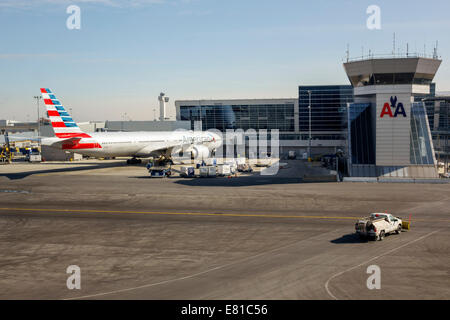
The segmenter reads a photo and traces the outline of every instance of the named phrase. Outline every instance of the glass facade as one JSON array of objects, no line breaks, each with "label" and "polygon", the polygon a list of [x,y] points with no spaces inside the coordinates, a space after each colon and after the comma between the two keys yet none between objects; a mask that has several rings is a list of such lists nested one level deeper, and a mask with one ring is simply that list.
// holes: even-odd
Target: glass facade
[{"label": "glass facade", "polygon": [[[439,110],[437,113],[439,114],[438,119],[439,119],[437,125],[437,131],[441,131],[443,133],[450,134],[450,111],[449,113],[450,107],[450,101],[448,102],[440,102]],[[433,116],[434,118],[434,113]]]},{"label": "glass facade", "polygon": [[449,141],[450,135],[450,96],[436,96],[436,86],[434,82],[430,86],[430,94],[424,95],[416,95],[413,100],[418,103],[424,103],[426,110],[429,126],[431,131],[434,149],[437,161],[448,163],[448,159],[450,155],[450,145]]},{"label": "glass facade", "polygon": [[[425,104],[430,128],[433,132],[435,126],[434,125],[434,120],[435,106],[434,101],[426,101]],[[436,89],[436,84],[431,82],[430,87],[430,94],[420,95],[415,95],[414,98],[414,102],[418,102],[416,103],[422,102],[423,99],[431,98],[435,97]]]},{"label": "glass facade", "polygon": [[434,161],[432,147],[432,143],[427,121],[427,116],[424,105],[421,103],[413,103],[411,107],[411,130],[410,137],[411,141],[410,146],[410,158],[411,164],[424,165],[433,165]]},{"label": "glass facade", "polygon": [[245,130],[252,129],[258,130],[265,129],[269,130],[273,129],[277,129],[281,132],[295,132],[294,119],[295,107],[294,103],[274,104],[266,103],[268,104],[242,104],[224,105],[220,104],[208,105],[184,105],[180,106],[180,120],[186,120],[191,121],[191,129],[194,129],[194,123],[201,120],[202,126],[202,130],[215,129],[223,131],[230,129],[241,129]]},{"label": "glass facade", "polygon": [[447,163],[450,155],[450,142],[449,144],[450,136],[450,97],[446,96],[435,96],[427,98],[424,102],[430,127],[436,159],[439,162]]},{"label": "glass facade", "polygon": [[375,164],[375,146],[372,127],[371,111],[371,107],[370,103],[361,103],[359,104],[351,104],[349,109],[348,116],[349,147],[349,152],[352,164]]},{"label": "glass facade", "polygon": [[449,168],[450,150],[450,97],[447,97],[447,100],[438,102],[439,104],[439,110],[437,110],[436,114],[439,120],[436,121],[438,125],[432,133],[433,137],[433,143],[436,154],[437,161],[445,164],[445,168]]},{"label": "glass facade", "polygon": [[309,132],[309,95],[308,91],[311,91],[311,130],[313,133],[319,131],[333,131],[337,132],[346,130],[347,104],[353,102],[353,88],[349,85],[338,85],[334,86],[299,86],[299,121],[300,131]]},{"label": "glass facade", "polygon": [[366,74],[351,76],[349,78],[354,87],[359,87],[375,85],[387,85],[412,84],[427,85],[431,84],[434,74],[408,73],[373,73],[371,74]]}]

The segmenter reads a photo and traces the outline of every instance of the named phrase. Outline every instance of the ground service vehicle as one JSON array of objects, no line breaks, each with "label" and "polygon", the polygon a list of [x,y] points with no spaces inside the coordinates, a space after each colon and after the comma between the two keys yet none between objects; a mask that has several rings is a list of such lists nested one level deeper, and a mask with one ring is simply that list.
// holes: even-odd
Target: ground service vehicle
[{"label": "ground service vehicle", "polygon": [[227,176],[231,175],[231,169],[230,165],[225,165],[219,165],[217,168],[217,174],[220,176]]},{"label": "ground service vehicle", "polygon": [[192,166],[182,166],[180,169],[180,176],[185,177],[194,177],[195,175],[195,168]]},{"label": "ground service vehicle", "polygon": [[249,173],[253,172],[253,170],[251,166],[247,164],[239,164],[237,168],[238,171],[241,172],[245,172]]},{"label": "ground service vehicle", "polygon": [[151,177],[170,177],[172,173],[172,172],[170,167],[158,166],[153,166],[148,169],[149,173]]},{"label": "ground service vehicle", "polygon": [[363,239],[367,238],[375,240],[383,240],[387,234],[395,233],[399,234],[402,230],[402,220],[388,213],[372,213],[369,217],[359,220],[355,225],[355,229],[357,234]]}]

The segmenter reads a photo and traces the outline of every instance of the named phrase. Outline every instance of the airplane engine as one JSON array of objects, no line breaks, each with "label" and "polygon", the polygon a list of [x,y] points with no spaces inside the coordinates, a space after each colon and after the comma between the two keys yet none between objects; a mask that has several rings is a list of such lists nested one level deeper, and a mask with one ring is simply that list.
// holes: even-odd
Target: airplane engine
[{"label": "airplane engine", "polygon": [[167,153],[167,156],[172,157],[182,157],[184,155],[184,151],[183,148],[181,148],[177,147],[179,148],[174,148]]},{"label": "airplane engine", "polygon": [[198,146],[193,146],[191,151],[192,153],[192,157],[196,160],[204,160],[208,158],[209,158],[210,153],[209,149],[205,146],[200,145]]}]

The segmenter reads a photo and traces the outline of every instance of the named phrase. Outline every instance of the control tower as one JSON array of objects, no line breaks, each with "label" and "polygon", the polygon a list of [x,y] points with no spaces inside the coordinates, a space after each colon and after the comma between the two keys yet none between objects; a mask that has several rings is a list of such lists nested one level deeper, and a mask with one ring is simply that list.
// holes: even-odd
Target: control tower
[{"label": "control tower", "polygon": [[165,96],[165,93],[162,93],[162,91],[158,97],[158,99],[160,103],[160,121],[164,121],[169,119],[167,116],[167,104],[169,101],[169,97]]},{"label": "control tower", "polygon": [[408,57],[393,57],[389,58],[373,58],[344,62],[344,67],[348,77],[354,89],[354,103],[348,106],[349,152],[349,172],[351,176],[370,177],[411,178],[433,178],[438,177],[431,136],[424,104],[418,97],[430,94],[430,85],[442,61],[436,58]]}]

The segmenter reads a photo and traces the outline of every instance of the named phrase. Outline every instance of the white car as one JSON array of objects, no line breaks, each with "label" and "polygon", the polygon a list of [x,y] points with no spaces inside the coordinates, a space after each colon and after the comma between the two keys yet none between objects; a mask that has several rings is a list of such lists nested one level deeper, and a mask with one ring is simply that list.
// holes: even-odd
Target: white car
[{"label": "white car", "polygon": [[402,220],[388,213],[372,213],[368,218],[359,220],[355,225],[355,229],[357,234],[362,238],[369,238],[375,240],[384,240],[385,235],[395,233],[399,234],[402,230]]}]

